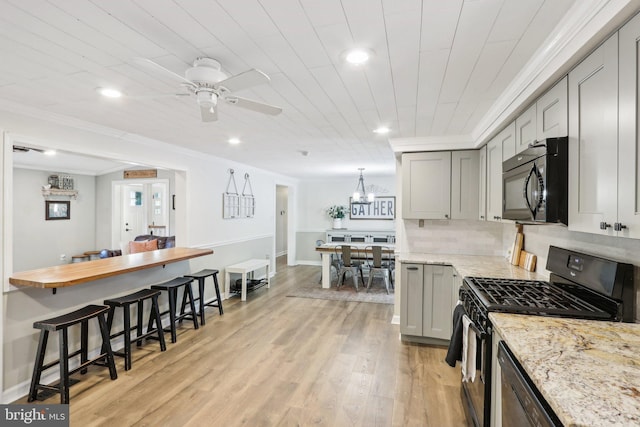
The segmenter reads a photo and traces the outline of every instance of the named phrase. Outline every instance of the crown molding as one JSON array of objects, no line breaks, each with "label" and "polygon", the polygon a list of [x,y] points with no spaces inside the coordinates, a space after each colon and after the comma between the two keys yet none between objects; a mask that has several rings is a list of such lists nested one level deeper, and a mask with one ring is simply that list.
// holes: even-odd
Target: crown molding
[{"label": "crown molding", "polygon": [[474,149],[474,140],[471,135],[444,135],[442,136],[419,137],[401,138],[390,138],[389,143],[392,149],[395,153],[425,151],[432,151],[464,149]]}]

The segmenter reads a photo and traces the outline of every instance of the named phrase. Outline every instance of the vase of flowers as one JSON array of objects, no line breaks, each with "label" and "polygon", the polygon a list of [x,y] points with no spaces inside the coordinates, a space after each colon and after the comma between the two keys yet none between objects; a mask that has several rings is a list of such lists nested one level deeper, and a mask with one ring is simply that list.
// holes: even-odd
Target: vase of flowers
[{"label": "vase of flowers", "polygon": [[327,213],[333,220],[333,229],[342,229],[342,219],[346,216],[347,208],[341,205],[333,205],[327,209]]}]

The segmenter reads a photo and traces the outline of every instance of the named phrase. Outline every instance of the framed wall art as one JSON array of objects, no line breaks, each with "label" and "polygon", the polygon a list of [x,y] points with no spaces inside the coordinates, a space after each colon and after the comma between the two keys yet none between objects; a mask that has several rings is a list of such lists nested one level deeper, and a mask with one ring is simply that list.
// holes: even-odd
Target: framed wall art
[{"label": "framed wall art", "polygon": [[45,220],[66,220],[70,219],[70,201],[57,201],[45,200]]}]

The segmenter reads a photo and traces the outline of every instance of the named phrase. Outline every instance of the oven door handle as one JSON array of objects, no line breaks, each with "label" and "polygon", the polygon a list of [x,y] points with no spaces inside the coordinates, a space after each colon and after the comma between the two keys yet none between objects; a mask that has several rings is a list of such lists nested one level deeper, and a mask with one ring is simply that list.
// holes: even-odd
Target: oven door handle
[{"label": "oven door handle", "polygon": [[469,326],[481,340],[485,338],[486,334],[486,332],[480,330],[474,323],[470,323]]}]

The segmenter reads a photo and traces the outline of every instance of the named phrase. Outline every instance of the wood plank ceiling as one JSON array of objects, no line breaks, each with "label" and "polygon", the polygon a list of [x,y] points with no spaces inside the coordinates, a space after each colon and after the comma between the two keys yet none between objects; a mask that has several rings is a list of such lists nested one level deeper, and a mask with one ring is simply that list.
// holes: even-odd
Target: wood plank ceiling
[{"label": "wood plank ceiling", "polygon": [[[24,106],[105,126],[293,176],[355,175],[359,166],[371,173],[393,173],[395,162],[387,137],[405,138],[471,134],[485,114],[538,49],[574,3],[570,0],[96,0],[1,0],[0,5],[0,108],[10,110]],[[146,57],[181,75],[200,55],[217,59],[229,75],[257,67],[271,77],[271,83],[243,91],[237,95],[280,106],[284,112],[274,118],[222,103],[218,122],[202,123],[194,97],[144,97],[181,91],[179,83],[136,63],[133,58]],[[342,60],[344,51],[353,47],[366,47],[375,53],[366,66],[349,66]],[[102,99],[94,90],[98,87],[118,87],[128,96],[117,100]],[[375,135],[372,131],[383,124],[391,128],[390,136]],[[226,142],[231,137],[239,137],[243,143],[232,147]]]}]

